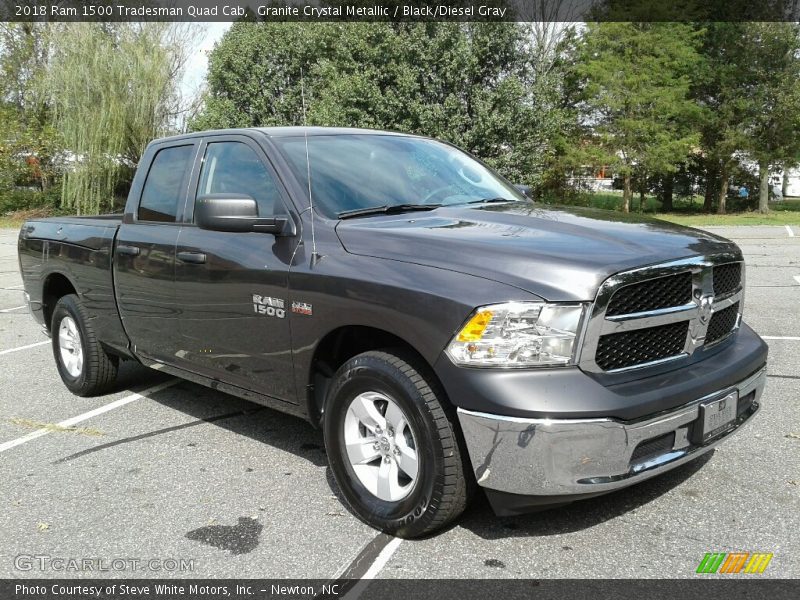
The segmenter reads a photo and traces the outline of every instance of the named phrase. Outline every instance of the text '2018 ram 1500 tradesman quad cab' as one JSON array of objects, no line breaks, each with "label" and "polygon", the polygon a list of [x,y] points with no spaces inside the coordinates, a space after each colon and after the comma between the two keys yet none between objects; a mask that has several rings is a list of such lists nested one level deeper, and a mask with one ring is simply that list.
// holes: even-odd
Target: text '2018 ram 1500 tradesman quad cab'
[{"label": "text '2018 ram 1500 tradesman quad cab'", "polygon": [[447,144],[421,137],[365,130],[314,128],[270,128],[204,132],[153,141],[142,158],[123,216],[33,219],[20,230],[19,254],[30,310],[49,332],[59,373],[67,387],[78,395],[100,394],[114,380],[119,360],[128,359],[305,418],[322,427],[333,474],[351,508],[367,523],[400,536],[417,536],[441,527],[462,513],[475,482],[484,489],[497,514],[511,514],[609,492],[669,470],[709,450],[757,413],[765,381],[766,345],[742,320],[744,269],[740,250],[731,242],[705,232],[608,212],[540,207],[476,159]]}]

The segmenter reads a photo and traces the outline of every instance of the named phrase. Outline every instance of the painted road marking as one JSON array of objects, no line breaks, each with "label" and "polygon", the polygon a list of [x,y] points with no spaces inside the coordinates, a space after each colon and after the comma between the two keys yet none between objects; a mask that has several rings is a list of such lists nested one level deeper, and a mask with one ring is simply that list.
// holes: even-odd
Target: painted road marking
[{"label": "painted road marking", "polygon": [[382,570],[402,543],[403,539],[401,538],[393,538],[383,549],[365,574],[361,579],[374,579]]},{"label": "painted road marking", "polygon": [[[357,600],[364,592],[368,586],[370,581],[377,577],[402,543],[403,539],[390,536],[383,533],[375,537],[345,571],[340,579],[358,577],[358,581],[342,596],[342,600]],[[356,572],[364,568],[364,559],[369,560],[377,548],[381,548],[374,558],[366,571],[361,574]]]},{"label": "painted road marking", "polygon": [[375,579],[391,558],[403,540],[384,533],[380,533],[367,543],[349,565],[340,570],[327,585],[339,585],[342,600],[355,600],[361,596],[368,585],[368,581]]},{"label": "painted road marking", "polygon": [[800,275],[795,275],[797,276],[793,276],[795,280],[799,285],[800,283]]},{"label": "painted road marking", "polygon": [[12,308],[4,309],[0,309],[0,313],[7,313],[25,308],[26,308],[26,304],[21,306],[14,307]]},{"label": "painted road marking", "polygon": [[[178,380],[172,380],[148,388],[141,392],[130,395],[107,404],[95,409],[57,423],[56,426],[60,428],[68,428],[88,419],[110,411],[145,397],[149,394],[153,394],[176,384],[180,381]],[[38,438],[51,433],[51,429],[41,429],[16,439],[0,444],[0,453]]]},{"label": "painted road marking", "polygon": [[785,225],[785,227],[788,233],[789,237],[795,237],[795,235],[792,229],[789,225]]},{"label": "painted road marking", "polygon": [[761,335],[762,339],[769,340],[787,340],[800,341],[800,337],[788,336],[762,336]]},{"label": "painted road marking", "polygon": [[2,355],[20,351],[40,346],[47,344],[50,344],[50,340],[46,340],[48,341],[44,341],[23,346],[9,349],[0,351],[0,355]]}]

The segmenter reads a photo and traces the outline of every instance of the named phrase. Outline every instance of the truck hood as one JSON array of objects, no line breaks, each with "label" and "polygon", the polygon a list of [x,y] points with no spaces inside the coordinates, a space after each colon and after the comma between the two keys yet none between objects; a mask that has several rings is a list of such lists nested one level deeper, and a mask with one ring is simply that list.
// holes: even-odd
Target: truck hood
[{"label": "truck hood", "polygon": [[621,271],[676,259],[739,250],[732,242],[709,233],[652,219],[593,209],[549,207],[520,202],[514,203],[443,207],[430,212],[409,213],[404,215],[363,217],[338,222],[336,230],[345,250],[353,254],[389,259],[456,271],[512,285],[552,301],[592,301],[601,283],[610,276]]}]

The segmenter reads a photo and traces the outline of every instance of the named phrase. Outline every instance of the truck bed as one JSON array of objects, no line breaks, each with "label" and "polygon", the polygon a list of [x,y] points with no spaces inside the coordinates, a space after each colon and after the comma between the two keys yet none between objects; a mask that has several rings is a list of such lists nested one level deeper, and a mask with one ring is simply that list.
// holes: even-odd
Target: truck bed
[{"label": "truck bed", "polygon": [[54,217],[39,219],[33,219],[26,222],[21,229],[20,240],[26,239],[47,240],[80,246],[93,250],[100,250],[106,247],[110,248],[117,229],[122,222],[122,214],[112,215],[73,217]]},{"label": "truck bed", "polygon": [[116,233],[122,221],[122,214],[85,217],[56,217],[28,220],[21,228],[18,243],[20,268],[32,315],[48,329],[56,295],[66,289],[75,292],[95,317],[98,328],[104,332],[104,342],[120,354],[127,350],[128,342],[121,324],[117,309],[113,286],[112,265],[113,246]]}]

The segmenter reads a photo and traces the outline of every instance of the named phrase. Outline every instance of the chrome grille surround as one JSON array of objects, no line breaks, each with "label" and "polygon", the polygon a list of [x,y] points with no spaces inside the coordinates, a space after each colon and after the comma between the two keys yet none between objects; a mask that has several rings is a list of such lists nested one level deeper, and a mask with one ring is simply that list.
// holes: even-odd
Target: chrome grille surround
[{"label": "chrome grille surround", "polygon": [[[736,251],[706,256],[692,257],[644,267],[616,274],[606,280],[600,287],[586,323],[578,364],[584,371],[596,373],[620,373],[652,367],[691,356],[697,349],[704,347],[706,334],[713,314],[738,303],[739,309],[735,324],[731,331],[708,345],[710,347],[730,338],[740,326],[744,295],[745,272],[741,254]],[[653,361],[605,371],[594,361],[601,336],[609,334],[655,327],[686,321],[690,322],[682,353]],[[607,316],[606,310],[615,292],[626,286],[657,278],[681,274],[687,272],[692,273],[692,300],[686,304],[630,314]],[[713,267],[730,263],[742,263],[740,285],[725,294],[715,296],[713,286]]]}]

